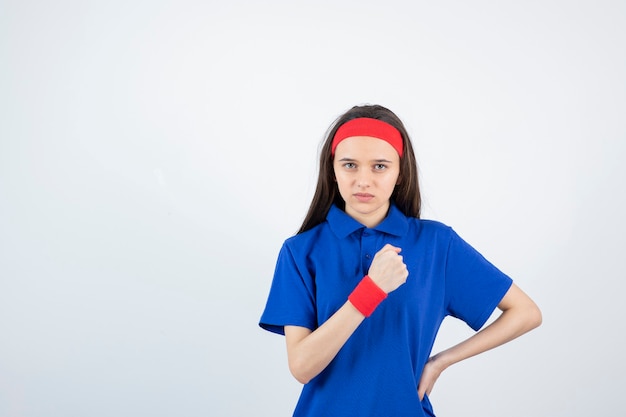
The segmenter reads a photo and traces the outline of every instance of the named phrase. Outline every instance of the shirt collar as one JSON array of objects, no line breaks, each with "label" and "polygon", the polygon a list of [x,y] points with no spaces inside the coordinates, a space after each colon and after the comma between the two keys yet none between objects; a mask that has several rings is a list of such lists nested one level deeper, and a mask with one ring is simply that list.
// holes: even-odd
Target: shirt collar
[{"label": "shirt collar", "polygon": [[[361,224],[335,205],[333,204],[328,213],[326,219],[331,229],[338,238],[344,238],[357,230],[366,228]],[[374,230],[397,236],[404,236],[408,230],[408,222],[406,216],[392,203],[385,219],[380,224],[373,228]]]}]

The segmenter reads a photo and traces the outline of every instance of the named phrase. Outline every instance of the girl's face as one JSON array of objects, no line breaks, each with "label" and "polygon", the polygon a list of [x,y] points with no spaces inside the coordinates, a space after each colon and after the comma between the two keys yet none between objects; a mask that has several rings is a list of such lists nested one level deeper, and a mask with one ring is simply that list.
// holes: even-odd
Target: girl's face
[{"label": "girl's face", "polygon": [[365,136],[347,138],[339,143],[336,148],[333,164],[335,176],[340,194],[345,203],[345,212],[364,225],[371,228],[380,223],[386,216],[390,203],[390,198],[395,187],[399,183],[400,163],[399,155],[393,147],[385,141],[381,139]]}]

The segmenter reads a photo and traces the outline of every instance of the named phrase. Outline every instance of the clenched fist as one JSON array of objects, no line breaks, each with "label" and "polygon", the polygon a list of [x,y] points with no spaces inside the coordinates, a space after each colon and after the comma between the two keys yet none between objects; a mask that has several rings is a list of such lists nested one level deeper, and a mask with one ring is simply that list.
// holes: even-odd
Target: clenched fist
[{"label": "clenched fist", "polygon": [[406,282],[408,275],[408,271],[402,257],[399,253],[401,252],[401,248],[395,247],[387,243],[381,250],[376,253],[372,262],[368,274],[374,283],[387,293],[390,293]]}]

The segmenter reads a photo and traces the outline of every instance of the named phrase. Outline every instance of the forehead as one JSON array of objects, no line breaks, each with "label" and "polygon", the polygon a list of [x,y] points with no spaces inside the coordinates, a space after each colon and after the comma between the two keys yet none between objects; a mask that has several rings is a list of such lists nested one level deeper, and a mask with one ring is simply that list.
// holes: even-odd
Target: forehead
[{"label": "forehead", "polygon": [[342,140],[337,146],[335,152],[335,159],[347,158],[358,159],[364,159],[368,160],[373,159],[379,159],[383,158],[392,161],[398,160],[399,156],[397,152],[391,144],[384,140],[367,136],[354,136]]}]

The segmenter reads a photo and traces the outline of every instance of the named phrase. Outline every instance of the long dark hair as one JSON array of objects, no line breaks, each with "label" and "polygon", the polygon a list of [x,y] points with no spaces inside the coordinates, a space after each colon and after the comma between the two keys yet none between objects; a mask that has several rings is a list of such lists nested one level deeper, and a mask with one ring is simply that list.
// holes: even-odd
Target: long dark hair
[{"label": "long dark hair", "polygon": [[343,209],[346,205],[339,193],[335,178],[331,148],[332,140],[338,128],[349,120],[363,117],[379,119],[395,127],[401,134],[403,141],[403,156],[400,160],[400,182],[395,188],[392,194],[391,199],[395,204],[406,216],[420,218],[421,200],[416,160],[409,136],[401,120],[391,110],[379,105],[366,105],[364,106],[355,106],[339,117],[331,126],[327,132],[320,154],[319,175],[315,193],[307,214],[298,233],[304,232],[324,222],[332,203]]}]

